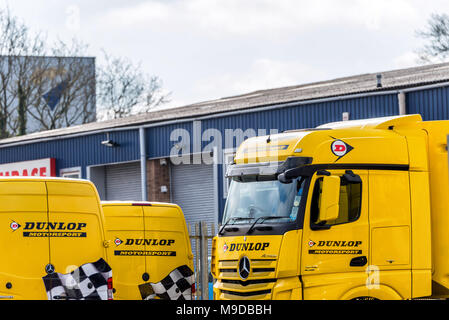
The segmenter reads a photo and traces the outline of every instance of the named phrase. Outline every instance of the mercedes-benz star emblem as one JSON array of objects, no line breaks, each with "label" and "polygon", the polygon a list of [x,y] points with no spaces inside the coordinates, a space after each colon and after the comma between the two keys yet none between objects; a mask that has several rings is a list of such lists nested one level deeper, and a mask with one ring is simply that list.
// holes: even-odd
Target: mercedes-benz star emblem
[{"label": "mercedes-benz star emblem", "polygon": [[45,271],[48,273],[46,274],[50,274],[54,273],[55,269],[53,265],[52,264],[48,264],[47,266],[46,264]]},{"label": "mercedes-benz star emblem", "polygon": [[245,256],[241,258],[239,262],[239,274],[242,280],[243,280],[247,279],[250,273],[250,261],[248,257]]}]

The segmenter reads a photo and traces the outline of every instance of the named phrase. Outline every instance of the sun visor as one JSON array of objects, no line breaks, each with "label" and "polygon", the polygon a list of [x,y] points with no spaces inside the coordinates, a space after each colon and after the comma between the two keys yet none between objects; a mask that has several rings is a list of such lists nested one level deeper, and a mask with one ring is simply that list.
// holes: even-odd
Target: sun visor
[{"label": "sun visor", "polygon": [[287,170],[295,168],[312,163],[312,157],[290,157],[285,160],[286,161],[278,162],[253,163],[247,164],[236,164],[228,166],[226,177],[234,177],[252,175],[259,176],[257,175],[266,176],[276,175],[284,172]]}]

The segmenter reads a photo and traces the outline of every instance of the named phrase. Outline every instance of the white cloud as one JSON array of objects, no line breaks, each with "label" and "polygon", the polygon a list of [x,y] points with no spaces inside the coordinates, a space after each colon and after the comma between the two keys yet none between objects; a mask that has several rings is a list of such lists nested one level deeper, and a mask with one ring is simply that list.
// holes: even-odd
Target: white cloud
[{"label": "white cloud", "polygon": [[398,69],[416,66],[419,62],[419,56],[416,52],[410,51],[403,54],[394,58],[393,63],[393,68]]},{"label": "white cloud", "polygon": [[207,99],[211,99],[245,93],[258,90],[300,84],[325,79],[327,75],[322,70],[294,61],[281,61],[265,58],[261,58],[254,61],[248,70],[241,70],[227,73],[200,80],[195,86],[198,96],[202,96]]},{"label": "white cloud", "polygon": [[101,62],[100,48],[104,48],[110,54],[129,57],[136,62],[141,61],[146,72],[160,76],[166,88],[173,92],[171,107],[262,89],[336,78],[342,76],[406,67],[415,65],[414,51],[421,47],[414,34],[415,29],[423,28],[431,12],[449,12],[449,1],[445,0],[275,0],[108,0],[78,0],[75,5],[79,7],[79,31],[72,31],[66,27],[77,15],[67,11],[71,4],[53,0],[40,0],[38,5],[28,0],[9,0],[12,9],[34,30],[48,31],[50,38],[60,37],[68,41],[75,35],[90,44],[89,55],[100,54],[97,63]]},{"label": "white cloud", "polygon": [[357,0],[338,1],[332,0],[316,0],[312,1],[282,0],[275,1],[267,0],[248,1],[234,0],[193,0],[189,1],[149,1],[124,8],[109,9],[99,22],[110,25],[119,26],[151,26],[171,29],[181,25],[213,34],[217,33],[221,34],[225,33],[237,35],[254,35],[259,36],[265,33],[296,32],[304,32],[317,26],[342,25],[346,24],[376,30],[390,24],[400,24],[401,22],[414,20],[420,17],[418,10],[407,0],[379,0],[375,1]]}]

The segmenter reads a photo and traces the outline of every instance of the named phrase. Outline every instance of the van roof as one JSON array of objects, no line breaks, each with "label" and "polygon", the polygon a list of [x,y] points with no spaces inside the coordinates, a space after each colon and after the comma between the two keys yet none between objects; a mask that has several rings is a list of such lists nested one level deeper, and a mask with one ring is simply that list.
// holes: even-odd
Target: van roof
[{"label": "van roof", "polygon": [[108,201],[101,201],[101,205],[104,206],[146,206],[167,207],[179,207],[179,206],[173,203],[156,202],[144,201],[136,201],[138,200],[132,201],[131,200],[127,201],[112,200]]}]

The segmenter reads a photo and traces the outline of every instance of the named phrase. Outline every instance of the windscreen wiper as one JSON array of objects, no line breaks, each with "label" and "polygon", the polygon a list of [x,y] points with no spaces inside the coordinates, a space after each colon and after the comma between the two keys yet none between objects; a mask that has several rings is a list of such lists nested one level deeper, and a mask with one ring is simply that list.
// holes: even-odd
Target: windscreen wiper
[{"label": "windscreen wiper", "polygon": [[265,221],[266,220],[271,220],[283,218],[288,218],[290,217],[282,216],[261,216],[263,217],[258,217],[254,222],[249,229],[248,228],[247,234],[251,233],[255,225],[261,220],[261,223]]},{"label": "windscreen wiper", "polygon": [[251,220],[255,218],[249,217],[230,217],[226,222],[220,229],[218,233],[218,235],[222,235],[223,232],[225,227],[230,223],[228,222],[234,221],[247,220]]}]

